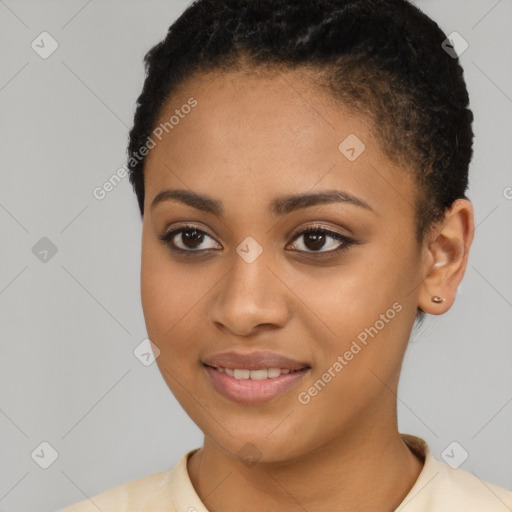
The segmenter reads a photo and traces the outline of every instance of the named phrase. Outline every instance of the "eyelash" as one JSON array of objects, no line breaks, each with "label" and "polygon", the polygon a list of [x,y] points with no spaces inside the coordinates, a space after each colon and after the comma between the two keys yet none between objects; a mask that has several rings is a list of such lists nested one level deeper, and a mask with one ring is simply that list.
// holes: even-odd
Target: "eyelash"
[{"label": "eyelash", "polygon": [[[335,249],[328,251],[297,251],[302,254],[313,255],[316,257],[324,257],[337,255],[345,251],[358,242],[342,234],[327,229],[320,225],[312,225],[294,234],[292,240],[294,241],[305,235],[313,233],[316,234],[326,235],[342,243]],[[204,231],[199,229],[195,226],[191,225],[182,225],[174,229],[157,237],[171,252],[184,255],[188,257],[192,257],[203,254],[207,251],[213,251],[219,249],[211,249],[195,250],[191,249],[187,250],[176,247],[171,240],[178,234],[187,231],[195,231],[213,238]]]}]

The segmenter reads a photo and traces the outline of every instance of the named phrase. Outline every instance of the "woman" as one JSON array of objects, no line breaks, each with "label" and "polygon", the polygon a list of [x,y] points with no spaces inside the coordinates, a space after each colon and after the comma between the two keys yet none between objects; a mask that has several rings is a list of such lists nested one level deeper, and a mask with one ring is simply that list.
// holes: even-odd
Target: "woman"
[{"label": "woman", "polygon": [[170,28],[167,37],[146,55],[147,75],[130,135],[128,164],[143,220],[141,283],[144,317],[160,371],[176,398],[204,434],[204,445],[184,455],[173,469],[124,484],[67,508],[66,512],[164,510],[213,512],[270,510],[499,511],[512,507],[512,493],[434,458],[424,439],[397,431],[396,395],[402,361],[414,323],[426,314],[441,315],[451,308],[466,267],[474,230],[473,208],[466,196],[473,135],[468,95],[454,45],[433,21],[405,0],[196,0]]}]

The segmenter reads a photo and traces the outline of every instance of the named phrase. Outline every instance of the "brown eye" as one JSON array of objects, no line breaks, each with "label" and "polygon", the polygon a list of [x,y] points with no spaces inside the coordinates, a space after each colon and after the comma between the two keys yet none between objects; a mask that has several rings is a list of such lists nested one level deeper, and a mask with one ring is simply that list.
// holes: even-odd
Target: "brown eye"
[{"label": "brown eye", "polygon": [[[171,250],[181,252],[202,252],[203,250],[214,249],[218,248],[217,244],[208,234],[194,226],[180,226],[182,227],[170,231],[159,237]],[[208,239],[215,243],[209,242],[208,244]]]},{"label": "brown eye", "polygon": [[304,235],[304,244],[309,250],[316,251],[320,249],[326,244],[327,236],[323,233],[315,232],[311,232]]},{"label": "brown eye", "polygon": [[348,249],[348,247],[354,243],[351,239],[339,233],[328,230],[321,227],[310,227],[296,234],[294,240],[299,240],[299,243],[295,242],[292,245],[294,249],[300,252],[324,254],[333,254]]},{"label": "brown eye", "polygon": [[204,237],[204,233],[195,229],[190,230],[181,230],[181,240],[182,244],[188,248],[196,248],[202,244]]}]

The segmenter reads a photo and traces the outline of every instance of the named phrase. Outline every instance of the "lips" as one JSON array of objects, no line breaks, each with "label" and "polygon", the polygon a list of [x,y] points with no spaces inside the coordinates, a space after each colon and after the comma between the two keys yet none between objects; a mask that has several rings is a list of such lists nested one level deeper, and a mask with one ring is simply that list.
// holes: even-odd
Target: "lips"
[{"label": "lips", "polygon": [[241,404],[254,405],[273,400],[285,394],[298,385],[308,375],[311,368],[308,364],[270,351],[239,352],[231,351],[211,355],[202,360],[203,366],[209,381],[217,392],[230,400]]},{"label": "lips", "polygon": [[204,358],[202,362],[207,366],[215,368],[224,368],[246,370],[259,370],[271,368],[293,371],[311,368],[307,363],[298,361],[270,351],[238,352],[231,351],[212,355]]}]

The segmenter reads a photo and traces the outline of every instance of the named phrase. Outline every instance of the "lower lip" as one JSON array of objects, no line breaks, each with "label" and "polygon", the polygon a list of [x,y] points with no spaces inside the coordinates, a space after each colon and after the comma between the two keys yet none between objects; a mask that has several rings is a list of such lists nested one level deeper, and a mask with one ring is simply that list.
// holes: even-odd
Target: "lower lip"
[{"label": "lower lip", "polygon": [[239,403],[251,404],[267,402],[291,389],[301,381],[310,369],[305,369],[287,374],[283,374],[277,377],[259,380],[245,379],[237,379],[217,370],[212,367],[203,365],[215,389],[226,398]]}]

